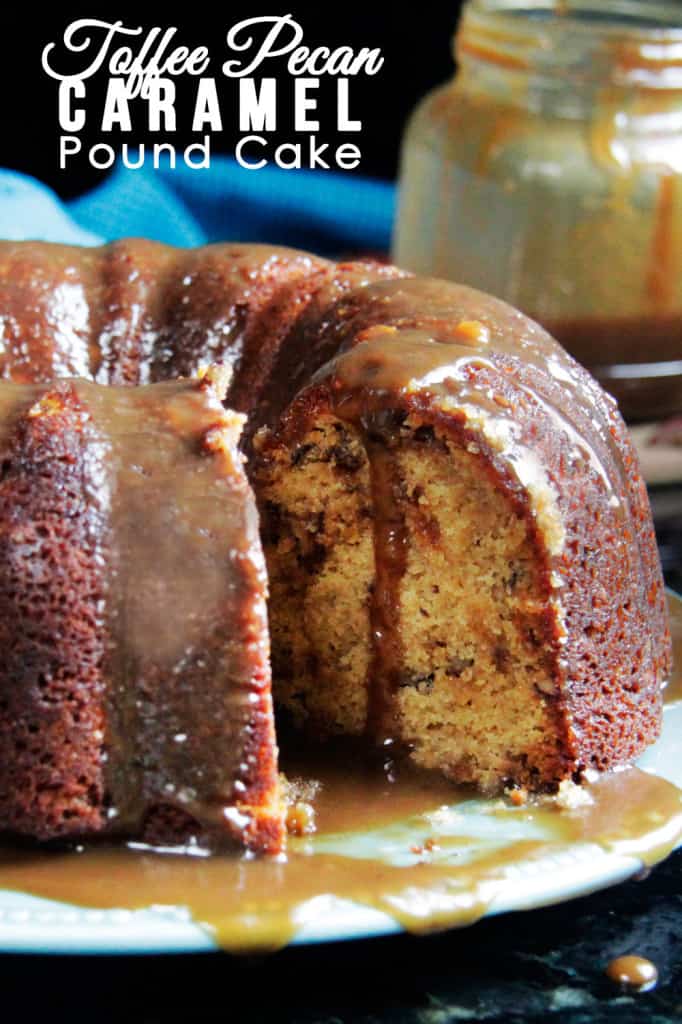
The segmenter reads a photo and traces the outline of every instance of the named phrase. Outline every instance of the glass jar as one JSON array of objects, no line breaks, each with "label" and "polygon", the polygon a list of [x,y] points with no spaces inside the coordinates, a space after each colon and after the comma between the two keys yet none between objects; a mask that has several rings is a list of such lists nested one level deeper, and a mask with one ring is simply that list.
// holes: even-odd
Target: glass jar
[{"label": "glass jar", "polygon": [[456,78],[427,96],[410,119],[403,147],[399,209],[392,256],[397,263],[417,272],[457,280],[501,296],[543,324],[614,393],[628,419],[656,418],[682,410],[682,3],[641,0],[468,0],[455,38]]}]

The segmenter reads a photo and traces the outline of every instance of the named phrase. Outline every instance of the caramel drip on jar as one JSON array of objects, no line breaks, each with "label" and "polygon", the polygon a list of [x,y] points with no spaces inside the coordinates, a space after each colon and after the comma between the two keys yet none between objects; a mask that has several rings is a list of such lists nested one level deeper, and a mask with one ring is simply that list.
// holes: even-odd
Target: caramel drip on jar
[{"label": "caramel drip on jar", "polygon": [[676,280],[676,256],[672,228],[675,200],[676,181],[672,174],[666,174],[660,179],[657,201],[649,270],[646,279],[647,294],[657,310],[669,310],[674,295]]}]

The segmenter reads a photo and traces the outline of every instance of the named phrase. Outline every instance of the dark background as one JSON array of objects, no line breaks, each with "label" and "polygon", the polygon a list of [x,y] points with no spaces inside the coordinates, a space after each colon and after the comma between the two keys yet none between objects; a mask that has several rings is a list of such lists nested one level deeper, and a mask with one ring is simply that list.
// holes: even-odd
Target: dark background
[{"label": "dark background", "polygon": [[[60,42],[65,29],[75,18],[94,17],[109,21],[121,20],[128,27],[178,26],[174,45],[207,46],[213,59],[207,74],[217,77],[221,94],[224,131],[212,137],[212,153],[232,153],[239,136],[236,109],[237,86],[219,73],[227,52],[225,33],[235,23],[258,14],[292,14],[304,28],[304,44],[312,48],[319,45],[382,48],[386,64],[375,77],[361,75],[351,80],[351,116],[363,120],[362,135],[345,134],[341,141],[359,142],[364,157],[356,173],[388,179],[396,175],[400,139],[405,119],[420,97],[453,74],[452,39],[460,8],[459,0],[452,0],[421,10],[415,5],[339,5],[323,1],[314,5],[220,5],[213,12],[204,4],[198,13],[187,3],[176,16],[169,8],[152,15],[99,4],[57,9],[38,16],[31,4],[13,12],[4,36],[5,58],[0,64],[0,85],[5,118],[0,143],[0,164],[39,177],[67,199],[94,186],[109,173],[93,169],[82,154],[60,172],[58,164],[57,82],[47,76],[41,66],[42,49],[49,41]],[[190,82],[177,78],[178,130],[172,138],[146,132],[145,107],[133,107],[133,130],[127,141],[174,141],[179,147],[198,140],[188,128],[193,92]],[[85,104],[89,120],[81,136],[84,144],[105,140],[115,146],[116,136],[102,136],[98,124],[107,73],[103,70],[87,83],[88,93]],[[290,114],[285,60],[270,60],[264,73],[279,79],[278,140],[297,141]],[[334,142],[335,92],[332,81],[322,80],[320,95],[321,140]]]}]

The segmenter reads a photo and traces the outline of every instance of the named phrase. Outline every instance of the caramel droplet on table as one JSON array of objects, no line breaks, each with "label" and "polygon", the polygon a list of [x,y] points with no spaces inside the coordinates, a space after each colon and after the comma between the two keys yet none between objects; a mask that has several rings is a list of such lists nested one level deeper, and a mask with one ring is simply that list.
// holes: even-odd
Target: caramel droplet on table
[{"label": "caramel droplet on table", "polygon": [[655,964],[645,958],[635,955],[625,955],[614,959],[608,964],[605,973],[611,980],[624,986],[643,992],[652,989],[658,981],[658,972]]}]

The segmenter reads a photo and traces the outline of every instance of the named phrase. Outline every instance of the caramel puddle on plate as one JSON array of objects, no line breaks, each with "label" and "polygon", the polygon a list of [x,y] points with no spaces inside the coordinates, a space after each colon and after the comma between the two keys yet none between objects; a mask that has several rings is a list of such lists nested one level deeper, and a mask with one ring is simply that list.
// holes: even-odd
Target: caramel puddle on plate
[{"label": "caramel puddle on plate", "polygon": [[[228,856],[201,857],[177,856],[124,848],[92,847],[81,853],[9,848],[0,849],[0,887],[83,907],[134,910],[156,907],[188,912],[226,951],[245,952],[272,950],[287,944],[304,923],[331,912],[331,899],[349,900],[387,913],[409,931],[419,933],[470,923],[482,916],[513,875],[519,885],[519,869],[547,871],[541,860],[561,854],[577,843],[593,843],[607,853],[635,856],[649,866],[664,858],[682,838],[682,792],[667,781],[633,767],[600,776],[577,791],[590,797],[574,807],[563,807],[549,799],[514,808],[502,800],[477,800],[439,780],[404,771],[394,784],[379,770],[363,767],[353,759],[326,768],[314,759],[285,765],[290,774],[320,779],[321,789],[315,801],[318,826],[316,835],[292,840],[286,861]],[[348,843],[367,832],[393,836],[390,863],[376,855],[344,855],[320,850],[331,842]],[[500,826],[498,844],[466,833],[472,814]],[[682,639],[682,601],[670,600],[677,651]],[[682,697],[679,667],[667,696]],[[534,838],[518,838],[523,824]],[[450,822],[444,834],[439,834],[439,825]],[[396,859],[396,835],[402,837]]]}]

